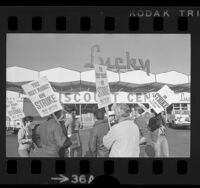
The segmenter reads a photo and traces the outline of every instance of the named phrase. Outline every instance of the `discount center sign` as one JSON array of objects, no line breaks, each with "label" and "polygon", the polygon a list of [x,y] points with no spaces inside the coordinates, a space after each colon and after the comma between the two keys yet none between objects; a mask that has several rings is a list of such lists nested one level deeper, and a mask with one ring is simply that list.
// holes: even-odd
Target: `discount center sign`
[{"label": "discount center sign", "polygon": [[59,101],[59,100],[53,90],[46,76],[39,79],[39,80],[31,82],[22,86],[27,96],[28,95],[32,103],[42,118],[53,113],[57,111],[62,109],[62,107]]},{"label": "discount center sign", "polygon": [[112,103],[111,102],[110,90],[108,82],[106,68],[108,67],[101,65],[97,65],[96,63],[95,68],[95,72],[96,84],[97,100],[98,104],[98,108],[102,108],[108,106],[108,105]]}]

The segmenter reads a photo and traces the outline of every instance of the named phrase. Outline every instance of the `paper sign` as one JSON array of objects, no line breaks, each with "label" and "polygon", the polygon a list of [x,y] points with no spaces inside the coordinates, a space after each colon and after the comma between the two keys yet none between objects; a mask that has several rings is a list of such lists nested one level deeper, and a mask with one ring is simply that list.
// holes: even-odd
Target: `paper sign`
[{"label": "paper sign", "polygon": [[159,113],[165,110],[169,105],[173,103],[174,99],[174,92],[166,85],[164,86],[160,89],[160,90],[150,97],[147,97],[147,100],[150,106],[154,109],[156,113]]},{"label": "paper sign", "polygon": [[80,147],[80,141],[78,133],[73,133],[70,138],[70,141],[72,142],[72,146],[71,144],[70,148],[75,148]]},{"label": "paper sign", "polygon": [[23,100],[20,98],[7,98],[6,105],[6,114],[9,118],[10,117],[11,120],[17,120],[22,118],[26,116],[25,115],[23,111]]},{"label": "paper sign", "polygon": [[88,113],[86,114],[82,114],[82,120],[83,128],[89,128],[93,127],[94,123],[95,123],[94,116],[92,113]]},{"label": "paper sign", "polygon": [[100,65],[95,65],[95,72],[96,84],[97,100],[98,104],[98,108],[102,108],[107,106],[112,103],[111,102],[110,90],[107,77],[106,66]]},{"label": "paper sign", "polygon": [[54,92],[49,82],[48,81],[47,77],[43,77],[39,79],[40,80],[30,82],[30,83],[24,85],[22,86],[27,96],[28,94],[29,98],[41,117],[44,117],[49,115],[53,113],[62,109],[62,107],[60,103],[58,98]]}]

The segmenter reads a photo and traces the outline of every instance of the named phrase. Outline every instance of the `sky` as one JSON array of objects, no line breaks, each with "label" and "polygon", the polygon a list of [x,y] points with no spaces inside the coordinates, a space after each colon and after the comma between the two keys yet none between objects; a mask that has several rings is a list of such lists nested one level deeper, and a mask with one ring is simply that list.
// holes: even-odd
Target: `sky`
[{"label": "sky", "polygon": [[91,47],[96,44],[100,45],[100,52],[95,52],[95,60],[102,56],[105,60],[109,56],[113,65],[116,57],[121,57],[126,63],[126,52],[129,52],[131,57],[136,59],[140,58],[145,60],[150,59],[150,72],[156,74],[169,71],[177,71],[185,74],[190,75],[191,55],[190,34],[7,34],[7,67],[17,66],[31,69],[37,71],[41,71],[58,67],[62,67],[74,70],[81,71],[79,72],[90,70],[84,67],[85,64],[90,62],[91,56]]}]

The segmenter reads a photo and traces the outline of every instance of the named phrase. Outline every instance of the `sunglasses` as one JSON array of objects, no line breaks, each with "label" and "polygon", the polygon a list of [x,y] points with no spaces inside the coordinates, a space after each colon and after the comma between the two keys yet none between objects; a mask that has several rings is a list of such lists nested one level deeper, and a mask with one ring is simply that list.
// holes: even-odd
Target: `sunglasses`
[{"label": "sunglasses", "polygon": [[34,121],[25,121],[25,123],[29,123],[28,122],[32,123]]}]

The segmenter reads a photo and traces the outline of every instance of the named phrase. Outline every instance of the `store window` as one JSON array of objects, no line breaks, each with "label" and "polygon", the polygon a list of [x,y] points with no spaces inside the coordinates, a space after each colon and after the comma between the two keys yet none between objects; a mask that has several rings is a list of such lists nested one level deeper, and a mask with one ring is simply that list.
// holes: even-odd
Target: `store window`
[{"label": "store window", "polygon": [[180,104],[174,104],[173,108],[175,109],[173,110],[180,110]]},{"label": "store window", "polygon": [[187,104],[181,104],[181,110],[188,110]]},{"label": "store window", "polygon": [[183,114],[187,115],[191,113],[190,112],[189,105],[187,104],[181,104],[181,108],[183,112]]}]

